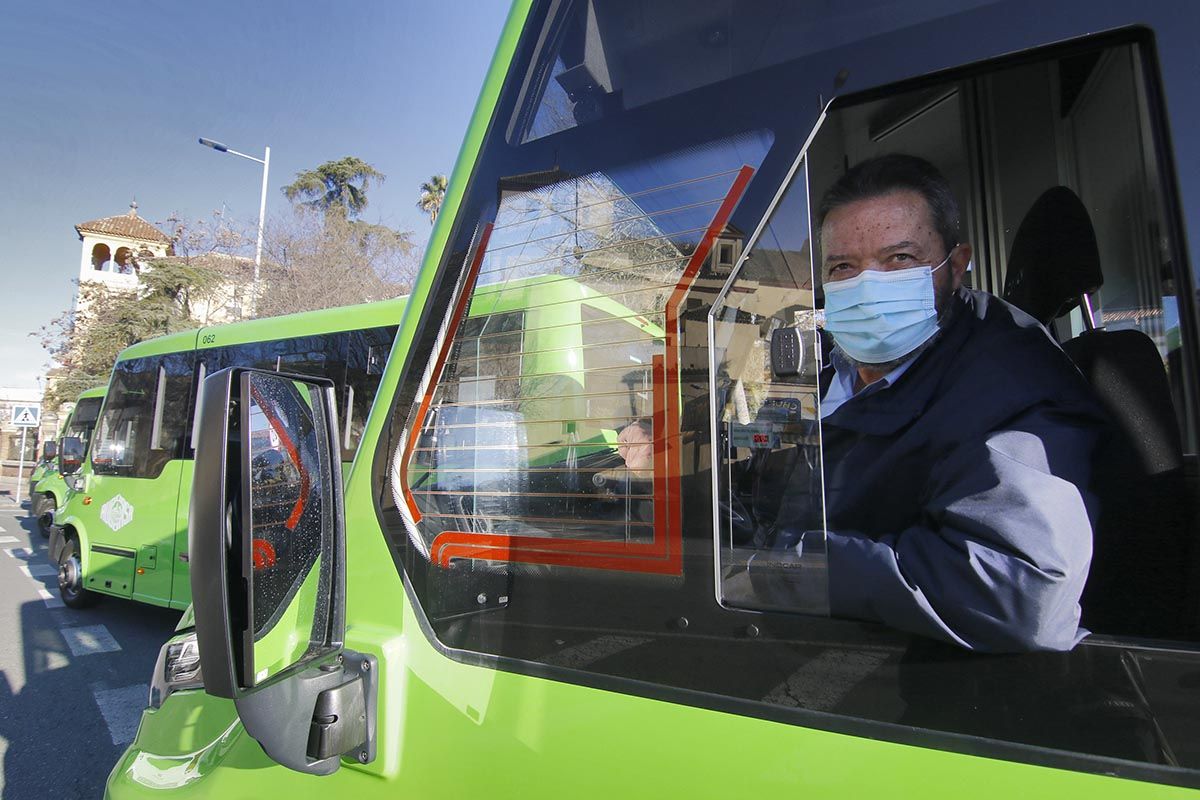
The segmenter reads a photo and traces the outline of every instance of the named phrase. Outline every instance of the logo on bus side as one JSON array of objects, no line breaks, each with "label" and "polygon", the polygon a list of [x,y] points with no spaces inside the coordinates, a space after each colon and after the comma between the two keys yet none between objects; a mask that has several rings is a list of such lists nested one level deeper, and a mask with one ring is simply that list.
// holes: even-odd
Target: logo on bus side
[{"label": "logo on bus side", "polygon": [[101,507],[100,517],[103,522],[115,532],[131,522],[133,517],[133,506],[119,493]]}]

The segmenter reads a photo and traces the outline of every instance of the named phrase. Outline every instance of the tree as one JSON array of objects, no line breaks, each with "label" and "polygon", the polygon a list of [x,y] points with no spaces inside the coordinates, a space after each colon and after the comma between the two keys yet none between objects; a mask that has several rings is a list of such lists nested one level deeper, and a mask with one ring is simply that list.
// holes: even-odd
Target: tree
[{"label": "tree", "polygon": [[271,316],[381,300],[405,294],[410,288],[420,261],[419,250],[410,242],[410,235],[383,225],[349,220],[340,215],[324,215],[307,207],[296,207],[291,217],[273,220],[264,243],[262,281],[256,306],[256,317]]},{"label": "tree", "polygon": [[176,259],[166,258],[140,267],[138,288],[128,291],[112,290],[100,283],[86,282],[79,284],[79,298],[74,308],[64,312],[34,333],[59,367],[54,372],[57,379],[49,381],[43,402],[51,409],[71,400],[82,390],[106,382],[118,355],[124,348],[143,340],[197,326],[190,314],[190,304],[217,286],[218,279],[209,271]]},{"label": "tree", "polygon": [[299,203],[326,215],[337,214],[345,218],[355,219],[368,205],[367,193],[372,180],[382,184],[386,176],[370,164],[356,157],[348,156],[336,161],[328,161],[313,169],[297,173],[294,181],[283,188],[284,195],[294,204]]},{"label": "tree", "polygon": [[434,175],[427,181],[422,183],[420,187],[420,197],[417,203],[419,209],[429,214],[431,225],[435,223],[445,197],[447,186],[447,177],[443,175]]}]

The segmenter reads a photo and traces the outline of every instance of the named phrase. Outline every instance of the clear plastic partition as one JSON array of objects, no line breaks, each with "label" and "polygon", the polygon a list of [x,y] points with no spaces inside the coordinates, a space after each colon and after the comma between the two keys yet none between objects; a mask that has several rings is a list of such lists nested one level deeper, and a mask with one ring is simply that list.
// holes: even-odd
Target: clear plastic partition
[{"label": "clear plastic partition", "polygon": [[717,591],[722,604],[745,608],[827,614],[829,609],[819,415],[820,340],[817,329],[805,169],[802,161],[764,226],[730,276],[709,315],[712,392]]}]

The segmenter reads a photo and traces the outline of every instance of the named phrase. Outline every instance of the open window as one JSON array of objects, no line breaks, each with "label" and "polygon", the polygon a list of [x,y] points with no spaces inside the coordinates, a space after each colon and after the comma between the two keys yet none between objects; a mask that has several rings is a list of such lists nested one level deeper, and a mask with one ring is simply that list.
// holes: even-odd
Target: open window
[{"label": "open window", "polygon": [[[1173,639],[1194,639],[1198,624],[1189,599],[1195,518],[1196,376],[1190,374],[1179,319],[1188,278],[1169,208],[1172,187],[1155,110],[1148,45],[1136,33],[935,81],[914,82],[832,102],[764,224],[731,274],[711,313],[715,500],[719,595],[732,606],[819,613],[835,574],[825,572],[825,536],[847,520],[846,497],[870,505],[840,477],[832,501],[828,495],[830,443],[821,399],[836,379],[828,355],[836,340],[821,330],[827,285],[817,213],[823,195],[852,165],[890,153],[917,156],[933,164],[948,182],[961,210],[960,238],[974,253],[962,284],[1002,298],[1043,326],[1067,354],[1062,370],[1084,375],[1090,396],[1103,411],[1091,471],[1064,494],[1091,536],[1072,534],[1084,577],[1083,626],[1097,634]],[[783,331],[799,359],[790,376],[772,370],[772,344]],[[936,512],[931,519],[890,520],[887,541],[911,527],[937,531]],[[976,397],[954,413],[959,422],[987,413],[990,397]],[[1029,432],[1032,443],[1050,450],[1054,429]],[[869,587],[834,585],[835,592],[870,592]],[[1009,389],[1031,379],[1032,373],[1013,376]],[[912,490],[925,493],[932,477]],[[813,376],[824,365],[821,387]],[[1047,475],[1062,477],[1050,463]]]}]

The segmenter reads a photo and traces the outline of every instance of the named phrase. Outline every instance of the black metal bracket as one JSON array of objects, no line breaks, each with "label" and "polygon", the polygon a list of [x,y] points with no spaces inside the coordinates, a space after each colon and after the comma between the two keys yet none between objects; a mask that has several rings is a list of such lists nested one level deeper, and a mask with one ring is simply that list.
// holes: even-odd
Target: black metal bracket
[{"label": "black metal bracket", "polygon": [[338,660],[311,667],[281,680],[258,688],[235,701],[238,713],[247,732],[258,741],[270,758],[292,770],[325,776],[337,770],[343,757],[364,765],[375,759],[378,686],[378,662],[374,655],[343,651]]}]

